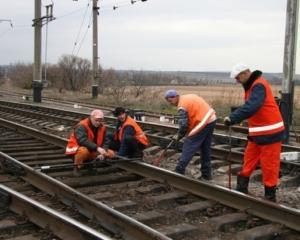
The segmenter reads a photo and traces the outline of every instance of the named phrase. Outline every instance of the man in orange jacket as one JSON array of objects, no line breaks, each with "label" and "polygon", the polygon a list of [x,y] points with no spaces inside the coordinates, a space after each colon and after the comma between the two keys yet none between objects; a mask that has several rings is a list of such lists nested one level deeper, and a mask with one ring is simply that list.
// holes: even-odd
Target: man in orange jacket
[{"label": "man in orange jacket", "polygon": [[91,112],[90,117],[80,121],[75,127],[69,138],[65,153],[68,155],[73,157],[75,166],[74,167],[74,175],[80,175],[79,170],[82,166],[85,161],[93,160],[99,155],[103,157],[107,155],[107,151],[103,147],[103,145],[106,133],[106,128],[103,123],[104,117],[103,111],[96,109]]},{"label": "man in orange jacket", "polygon": [[216,122],[216,117],[214,109],[209,106],[209,104],[204,101],[204,99],[194,94],[179,95],[176,90],[167,90],[165,94],[165,99],[172,105],[177,106],[179,118],[178,120],[179,124],[179,128],[177,134],[172,138],[178,141],[185,136],[186,137],[184,141],[180,160],[177,165],[175,171],[180,174],[184,174],[188,164],[197,151],[201,152],[201,174],[200,180],[212,180],[211,161],[210,157],[212,136]]},{"label": "man in orange jacket", "polygon": [[276,202],[276,187],[278,182],[280,165],[280,155],[282,142],[284,134],[284,125],[281,114],[272,93],[271,87],[267,80],[262,76],[262,72],[257,70],[252,72],[250,71],[249,67],[244,64],[236,64],[232,70],[231,75],[237,82],[241,83],[245,91],[245,101],[244,105],[237,109],[224,119],[224,123],[229,126],[240,122],[248,118],[248,124],[249,130],[248,141],[244,156],[243,169],[238,173],[237,180],[237,185],[236,190],[244,193],[248,193],[249,178],[251,174],[256,168],[259,162],[262,170],[263,180],[265,188],[265,199]]},{"label": "man in orange jacket", "polygon": [[128,116],[124,108],[118,106],[113,113],[116,118],[117,116],[117,122],[114,134],[108,137],[109,142],[108,145],[109,149],[117,151],[119,156],[124,156],[128,157],[133,158],[143,157],[143,149],[149,144],[147,138],[145,134],[135,120]]}]

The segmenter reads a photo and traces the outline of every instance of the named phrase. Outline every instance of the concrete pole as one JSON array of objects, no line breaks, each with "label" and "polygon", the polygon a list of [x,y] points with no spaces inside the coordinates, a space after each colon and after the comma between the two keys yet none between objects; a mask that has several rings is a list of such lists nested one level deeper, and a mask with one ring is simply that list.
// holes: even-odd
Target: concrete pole
[{"label": "concrete pole", "polygon": [[33,80],[42,80],[41,61],[41,47],[42,33],[42,29],[41,10],[41,0],[35,0],[35,19],[33,20],[34,32],[34,71]]},{"label": "concrete pole", "polygon": [[285,125],[286,129],[284,143],[289,143],[289,135],[290,125],[292,124],[293,110],[294,86],[295,81],[294,76],[295,76],[296,56],[297,36],[298,20],[299,4],[299,0],[287,0],[286,21],[285,45],[284,52],[283,75],[282,88],[282,97],[281,110]]},{"label": "concrete pole", "polygon": [[42,28],[41,7],[41,0],[35,0],[35,17],[33,21],[34,31],[34,61],[33,80],[32,84],[33,90],[33,101],[36,102],[41,102],[42,81],[42,77],[41,58],[41,50],[42,32]]},{"label": "concrete pole", "polygon": [[97,98],[98,94],[99,75],[98,62],[98,10],[97,1],[99,0],[93,0],[93,44],[93,59],[92,63],[93,67],[92,71],[93,75],[92,97],[93,98]]}]

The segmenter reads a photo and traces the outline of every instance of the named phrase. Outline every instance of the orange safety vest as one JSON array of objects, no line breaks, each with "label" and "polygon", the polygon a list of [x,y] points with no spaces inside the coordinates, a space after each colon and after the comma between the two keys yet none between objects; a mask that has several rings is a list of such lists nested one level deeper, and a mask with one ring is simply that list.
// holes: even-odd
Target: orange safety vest
[{"label": "orange safety vest", "polygon": [[274,99],[270,85],[263,77],[259,77],[245,93],[245,101],[247,101],[251,93],[254,86],[258,84],[262,84],[265,88],[266,94],[265,99],[263,104],[257,112],[252,116],[248,120],[249,132],[249,136],[260,136],[273,134],[278,133],[284,130],[284,124],[279,108]]},{"label": "orange safety vest", "polygon": [[210,107],[208,103],[204,101],[204,99],[194,94],[188,94],[184,95],[180,95],[179,98],[178,106],[178,110],[182,109],[188,112],[188,136],[192,136],[198,133],[208,124],[216,120],[216,115],[214,109]]},{"label": "orange safety vest", "polygon": [[124,132],[124,128],[129,125],[133,127],[135,131],[135,135],[134,137],[142,144],[146,146],[149,144],[148,140],[145,134],[142,130],[140,126],[136,123],[136,121],[131,118],[132,117],[127,116],[125,121],[122,125],[120,130],[119,131],[118,136],[118,140],[121,141],[122,141]]},{"label": "orange safety vest", "polygon": [[[73,155],[76,154],[77,150],[79,147],[75,134],[75,130],[73,130],[68,141],[68,143],[66,149],[65,154],[69,155]],[[79,122],[80,123],[76,125],[75,128],[81,125],[86,129],[87,133],[88,140],[93,141],[94,141],[94,134],[90,127],[90,119],[88,118],[85,119]],[[98,128],[98,129],[96,145],[98,146],[102,146],[102,143],[103,145],[106,129],[107,128],[103,125]]]}]

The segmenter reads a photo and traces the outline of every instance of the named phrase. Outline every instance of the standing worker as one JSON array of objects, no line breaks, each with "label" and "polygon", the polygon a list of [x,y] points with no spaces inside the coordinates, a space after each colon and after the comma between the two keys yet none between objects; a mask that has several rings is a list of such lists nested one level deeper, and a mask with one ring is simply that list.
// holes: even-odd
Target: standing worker
[{"label": "standing worker", "polygon": [[176,90],[168,90],[165,94],[165,99],[172,105],[177,106],[179,118],[178,120],[179,124],[179,128],[177,134],[172,138],[177,141],[178,141],[185,136],[181,157],[176,167],[175,171],[180,174],[184,174],[188,164],[197,151],[201,151],[201,180],[212,180],[211,165],[211,161],[210,157],[212,136],[216,122],[216,115],[214,109],[209,106],[209,104],[204,101],[204,99],[194,94],[179,95]]},{"label": "standing worker", "polygon": [[148,144],[148,140],[145,134],[135,120],[128,116],[124,108],[118,106],[113,113],[116,118],[117,116],[117,121],[115,131],[113,135],[108,137],[109,142],[108,145],[109,149],[117,151],[119,156],[125,156],[131,158],[136,158],[143,157],[143,151]]},{"label": "standing worker", "polygon": [[262,72],[257,70],[252,72],[250,71],[249,67],[243,64],[238,64],[233,67],[231,74],[231,78],[235,78],[237,82],[241,83],[245,91],[245,104],[231,113],[229,117],[225,117],[224,124],[228,126],[238,123],[246,119],[248,119],[249,132],[247,146],[244,155],[243,169],[238,173],[236,190],[244,193],[248,193],[249,178],[251,174],[256,168],[259,162],[262,170],[263,180],[265,191],[265,199],[276,202],[276,189],[279,177],[280,159],[280,154],[284,131],[284,125],[279,108],[274,99],[270,85],[266,79],[262,76]]},{"label": "standing worker", "polygon": [[103,156],[103,157],[107,155],[106,149],[102,148],[104,141],[106,133],[106,128],[103,123],[104,117],[103,111],[97,109],[92,111],[89,117],[79,122],[75,127],[69,138],[65,153],[66,154],[73,157],[75,166],[74,167],[74,176],[80,176],[79,170],[84,162],[95,159],[99,155]]}]

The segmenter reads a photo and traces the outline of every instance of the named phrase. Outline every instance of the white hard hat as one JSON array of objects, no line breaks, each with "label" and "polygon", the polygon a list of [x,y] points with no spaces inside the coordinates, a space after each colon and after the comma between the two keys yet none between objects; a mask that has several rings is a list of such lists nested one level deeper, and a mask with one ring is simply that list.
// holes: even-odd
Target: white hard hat
[{"label": "white hard hat", "polygon": [[246,64],[240,63],[238,64],[236,64],[232,69],[231,74],[230,72],[230,77],[234,79],[242,72],[246,70],[250,70],[250,69]]}]

